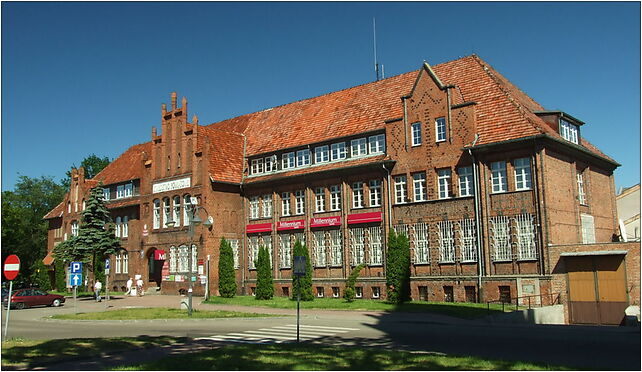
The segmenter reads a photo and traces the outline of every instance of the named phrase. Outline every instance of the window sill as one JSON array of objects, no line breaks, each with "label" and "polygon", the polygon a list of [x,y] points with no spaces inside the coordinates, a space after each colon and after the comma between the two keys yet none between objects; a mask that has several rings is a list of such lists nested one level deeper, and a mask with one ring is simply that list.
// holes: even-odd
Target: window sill
[{"label": "window sill", "polygon": [[536,261],[539,259],[535,258],[518,258],[517,261],[520,262],[531,262]]},{"label": "window sill", "polygon": [[495,263],[509,263],[513,261],[512,259],[492,259],[492,262]]},{"label": "window sill", "polygon": [[421,143],[417,144],[413,144],[412,143],[411,148],[416,147],[422,146],[421,145]]},{"label": "window sill", "polygon": [[439,140],[436,140],[435,143],[442,143],[447,141],[447,139],[443,139]]},{"label": "window sill", "polygon": [[413,265],[419,266],[423,266],[430,265],[430,262],[416,262],[412,264],[415,264]]},{"label": "window sill", "polygon": [[462,260],[461,263],[463,264],[467,264],[471,263],[476,264],[477,262],[477,260]]},{"label": "window sill", "polygon": [[384,265],[381,263],[374,264],[370,263],[371,264],[367,264],[367,266],[372,267],[381,267]]},{"label": "window sill", "polygon": [[439,261],[438,264],[455,264],[455,261]]}]

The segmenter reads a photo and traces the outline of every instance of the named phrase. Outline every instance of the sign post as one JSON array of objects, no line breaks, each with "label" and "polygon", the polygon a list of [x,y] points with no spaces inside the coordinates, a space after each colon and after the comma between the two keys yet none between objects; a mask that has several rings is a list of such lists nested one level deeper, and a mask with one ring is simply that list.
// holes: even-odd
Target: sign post
[{"label": "sign post", "polygon": [[8,297],[7,306],[7,313],[5,327],[5,332],[4,336],[5,340],[7,339],[8,329],[9,316],[11,303],[12,293],[12,287],[13,281],[17,276],[19,272],[20,265],[20,261],[17,255],[9,255],[5,261],[4,268],[4,272],[5,276],[10,282]]},{"label": "sign post", "polygon": [[77,286],[82,283],[82,262],[70,262],[70,283],[74,289],[74,309],[77,314]]},{"label": "sign post", "polygon": [[109,278],[110,266],[110,261],[108,257],[105,261],[105,295],[106,300],[105,303],[105,307],[108,308],[109,295],[108,291],[109,287],[108,282]]},{"label": "sign post", "polygon": [[306,256],[294,256],[294,265],[293,272],[297,279],[297,344],[300,340],[299,333],[300,335],[300,295],[301,289],[300,282],[300,278],[306,274]]}]

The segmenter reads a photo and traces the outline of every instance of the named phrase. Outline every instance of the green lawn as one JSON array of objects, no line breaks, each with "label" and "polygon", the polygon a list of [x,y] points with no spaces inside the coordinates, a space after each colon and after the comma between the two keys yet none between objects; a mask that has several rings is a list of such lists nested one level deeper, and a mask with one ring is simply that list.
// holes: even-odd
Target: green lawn
[{"label": "green lawn", "polygon": [[2,367],[16,367],[31,368],[35,366],[66,360],[80,356],[85,357],[94,357],[106,352],[124,350],[132,350],[164,345],[170,343],[183,342],[188,339],[181,337],[160,336],[156,337],[146,336],[140,336],[133,338],[96,338],[44,340],[34,340],[14,339],[2,342]]},{"label": "green lawn", "polygon": [[[357,310],[366,311],[394,311],[417,312],[426,312],[437,313],[467,319],[472,319],[502,312],[502,308],[501,304],[491,304],[489,312],[486,304],[472,303],[455,303],[414,301],[398,305],[390,304],[380,300],[357,299],[351,303],[339,298],[315,298],[313,302],[300,301],[301,309]],[[297,302],[284,297],[275,297],[270,300],[257,300],[252,296],[235,296],[234,298],[212,297],[204,303],[217,304],[268,307],[275,308],[296,309]]]},{"label": "green lawn", "polygon": [[186,355],[167,357],[146,363],[120,367],[115,370],[263,370],[560,370],[565,368],[522,362],[516,362],[469,357],[452,356],[430,353],[420,353],[372,348],[337,346],[282,344],[278,345],[234,345]]},{"label": "green lawn", "polygon": [[[52,316],[53,319],[74,320],[126,320],[149,319],[188,319],[187,310],[170,308],[131,308],[129,309],[122,309],[99,312],[95,312],[72,314],[60,314]],[[213,311],[205,310],[194,310],[191,318],[226,318],[249,317],[263,317],[278,316],[278,315],[254,313],[238,312],[218,310]]]}]

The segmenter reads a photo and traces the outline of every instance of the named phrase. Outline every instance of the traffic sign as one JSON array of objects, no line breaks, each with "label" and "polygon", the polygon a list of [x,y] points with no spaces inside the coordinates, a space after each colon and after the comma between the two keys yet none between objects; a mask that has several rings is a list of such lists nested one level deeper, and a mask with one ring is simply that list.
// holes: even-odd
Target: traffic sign
[{"label": "traffic sign", "polygon": [[82,262],[71,262],[70,265],[70,271],[72,274],[81,273],[82,273]]},{"label": "traffic sign", "polygon": [[297,276],[302,276],[306,275],[306,257],[304,256],[295,256],[294,259],[294,275]]},{"label": "traffic sign", "polygon": [[5,261],[4,268],[4,273],[6,278],[11,281],[15,279],[19,273],[20,263],[18,256],[14,255],[9,255]]},{"label": "traffic sign", "polygon": [[111,260],[107,259],[105,261],[105,269],[109,269],[110,267],[110,261]]},{"label": "traffic sign", "polygon": [[70,281],[72,286],[77,286],[81,285],[82,281],[82,274],[77,273],[73,273],[70,277]]}]

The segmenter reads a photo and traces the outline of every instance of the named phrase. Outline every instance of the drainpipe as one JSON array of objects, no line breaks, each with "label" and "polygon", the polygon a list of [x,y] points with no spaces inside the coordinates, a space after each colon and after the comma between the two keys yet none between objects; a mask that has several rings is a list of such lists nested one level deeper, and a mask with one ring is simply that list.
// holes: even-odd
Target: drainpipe
[{"label": "drainpipe", "polygon": [[392,225],[391,204],[391,175],[390,171],[386,168],[385,164],[382,164],[382,167],[386,170],[387,174],[387,204],[388,214],[388,228],[392,230]]},{"label": "drainpipe", "polygon": [[404,110],[403,114],[404,134],[404,138],[405,150],[407,153],[408,149],[408,140],[407,136],[408,132],[407,123],[407,105],[406,98],[402,96],[403,106],[403,110]]},{"label": "drainpipe", "polygon": [[[482,242],[481,241],[481,228],[482,228],[480,212],[479,195],[480,184],[478,170],[478,163],[470,148],[467,150],[473,161],[473,166],[474,198],[475,209],[476,231],[478,266],[478,302],[481,302],[483,298],[482,278],[483,272],[483,265],[484,261],[481,249]],[[475,138],[471,147],[474,147],[479,138],[479,134],[475,134]]]},{"label": "drainpipe", "polygon": [[[248,248],[246,241],[246,228],[242,226],[242,242],[241,246],[243,247],[242,252],[242,270],[242,279],[241,294],[245,296],[246,280],[246,273],[245,271],[247,267],[246,261],[247,257],[246,253]],[[246,217],[247,209],[246,203],[244,195],[243,184],[245,177],[245,173],[243,170],[242,180],[239,186],[240,190],[240,194],[242,201],[243,217],[242,224],[246,225],[247,221]],[[239,134],[243,137],[243,164],[245,164],[246,157],[247,137],[242,133]]]}]

